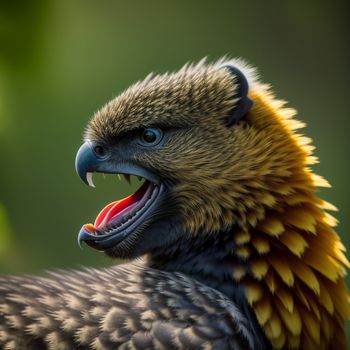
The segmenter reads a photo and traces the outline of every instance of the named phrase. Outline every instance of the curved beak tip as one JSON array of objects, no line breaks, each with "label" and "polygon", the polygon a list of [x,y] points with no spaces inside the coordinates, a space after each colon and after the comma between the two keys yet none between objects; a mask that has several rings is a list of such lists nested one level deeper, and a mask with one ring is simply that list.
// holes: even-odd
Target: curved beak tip
[{"label": "curved beak tip", "polygon": [[83,232],[82,234],[83,229],[81,229],[79,233],[77,238],[77,242],[81,250],[82,248],[82,243],[84,240],[83,234],[84,236]]},{"label": "curved beak tip", "polygon": [[79,149],[76,156],[75,163],[76,172],[83,181],[83,182],[92,187],[95,187],[93,183],[92,177],[93,173],[96,168],[97,164],[97,160],[95,155],[89,142],[85,142]]},{"label": "curved beak tip", "polygon": [[78,235],[77,240],[79,246],[82,250],[82,243],[93,239],[93,238],[89,233],[85,227],[85,224],[80,230]]}]

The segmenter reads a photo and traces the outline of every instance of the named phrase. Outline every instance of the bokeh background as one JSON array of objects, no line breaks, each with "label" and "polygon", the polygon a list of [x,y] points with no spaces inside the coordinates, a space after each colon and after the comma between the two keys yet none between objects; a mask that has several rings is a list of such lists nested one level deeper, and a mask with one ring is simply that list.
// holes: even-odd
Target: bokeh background
[{"label": "bokeh background", "polygon": [[83,265],[107,265],[113,263],[100,253],[86,247],[80,249],[76,242],[77,233],[83,223],[90,222],[107,202],[128,194],[132,191],[130,187],[110,176],[105,180],[96,176],[97,189],[88,188],[77,177],[74,170],[75,153],[81,142],[84,126],[94,111],[129,85],[152,71],[159,72],[177,69],[188,61],[195,61],[205,56],[215,60],[223,55],[240,56],[257,66],[264,81],[271,83],[278,96],[289,101],[290,105],[298,109],[300,118],[308,124],[305,132],[314,139],[321,162],[316,168],[318,173],[324,176],[333,184],[333,189],[322,190],[322,196],[340,208],[336,215],[340,222],[338,231],[350,250],[349,217],[350,190],[349,177],[349,87],[350,69],[348,12],[345,1],[168,1],[60,0],[0,1],[0,273],[39,273],[52,267],[73,268]]}]

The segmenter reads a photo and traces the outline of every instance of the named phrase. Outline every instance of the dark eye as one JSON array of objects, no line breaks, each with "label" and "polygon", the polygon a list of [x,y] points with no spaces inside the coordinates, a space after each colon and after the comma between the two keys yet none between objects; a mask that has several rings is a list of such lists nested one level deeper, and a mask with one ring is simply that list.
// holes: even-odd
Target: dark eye
[{"label": "dark eye", "polygon": [[151,127],[143,130],[140,137],[140,142],[141,140],[142,145],[151,146],[158,144],[162,138],[163,134],[163,133],[160,129],[152,127]]},{"label": "dark eye", "polygon": [[100,145],[96,145],[94,148],[94,152],[95,152],[97,156],[102,157],[106,154],[104,153],[106,153],[104,148]]}]

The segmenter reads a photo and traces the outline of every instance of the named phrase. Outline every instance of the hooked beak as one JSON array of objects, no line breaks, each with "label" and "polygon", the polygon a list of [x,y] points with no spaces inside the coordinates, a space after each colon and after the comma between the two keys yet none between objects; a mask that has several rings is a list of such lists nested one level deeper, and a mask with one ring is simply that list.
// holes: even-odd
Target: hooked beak
[{"label": "hooked beak", "polygon": [[133,163],[123,160],[117,160],[110,156],[99,157],[93,150],[93,144],[87,140],[80,148],[77,153],[75,164],[76,171],[80,178],[88,185],[92,187],[95,187],[93,183],[92,176],[94,172],[118,174],[128,174],[142,177],[159,186],[160,182],[159,179],[151,172]]}]

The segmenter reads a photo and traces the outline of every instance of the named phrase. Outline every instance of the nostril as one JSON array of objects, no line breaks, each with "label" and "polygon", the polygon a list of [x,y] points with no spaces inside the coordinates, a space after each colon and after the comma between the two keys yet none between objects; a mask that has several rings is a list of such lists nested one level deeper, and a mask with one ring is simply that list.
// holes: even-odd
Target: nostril
[{"label": "nostril", "polygon": [[93,146],[95,147],[93,148],[96,155],[100,157],[103,157],[106,153],[106,152],[103,146],[99,145],[95,145],[97,146]]}]

